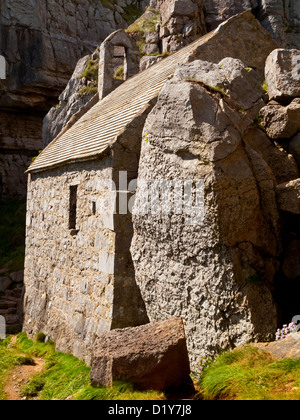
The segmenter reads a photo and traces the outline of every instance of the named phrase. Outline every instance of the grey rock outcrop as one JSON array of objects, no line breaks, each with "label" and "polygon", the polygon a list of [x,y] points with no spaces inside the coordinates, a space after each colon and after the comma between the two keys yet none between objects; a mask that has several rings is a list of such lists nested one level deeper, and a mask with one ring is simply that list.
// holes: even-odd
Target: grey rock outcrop
[{"label": "grey rock outcrop", "polygon": [[276,191],[277,195],[278,203],[280,210],[300,215],[300,178],[286,183],[281,184],[276,187]]},{"label": "grey rock outcrop", "polygon": [[256,9],[258,6],[258,0],[242,0],[238,2],[233,0],[204,0],[205,14],[205,20],[208,30],[212,30],[216,28],[219,24],[231,17],[235,15],[243,12],[250,9]]},{"label": "grey rock outcrop", "polygon": [[3,0],[0,5],[0,23],[1,27],[0,54],[5,57],[7,66],[7,80],[0,80],[0,122],[1,126],[0,139],[0,197],[14,196],[22,199],[26,194],[26,177],[24,173],[33,159],[43,147],[42,136],[43,118],[52,106],[57,105],[59,96],[66,86],[76,66],[77,61],[84,56],[93,52],[98,45],[114,30],[128,26],[122,15],[129,4],[137,2],[129,0],[119,0],[121,7],[112,2],[111,8],[105,8],[99,0],[82,0],[78,1],[64,0],[46,0],[42,2],[37,0],[26,2],[22,0]]},{"label": "grey rock outcrop", "polygon": [[91,382],[94,386],[112,386],[113,381],[127,381],[142,389],[164,390],[170,387],[178,387],[183,384],[189,382],[190,369],[183,323],[181,319],[172,318],[166,321],[148,324],[138,327],[113,330],[112,332],[102,334],[95,343],[92,361]]},{"label": "grey rock outcrop", "polygon": [[298,0],[262,0],[260,3],[259,12],[258,16],[262,23],[262,24],[271,34],[277,41],[281,47],[296,48],[300,49],[300,41],[299,37],[300,25],[300,6]]},{"label": "grey rock outcrop", "polygon": [[261,124],[264,129],[269,137],[273,139],[278,139],[291,138],[297,134],[300,130],[300,98],[296,98],[287,106],[283,106],[279,104],[269,104],[260,110]]},{"label": "grey rock outcrop", "polygon": [[300,50],[292,49],[276,49],[271,53],[267,59],[265,73],[268,90],[269,99],[272,100],[272,99],[280,101],[289,100],[300,96]]},{"label": "grey rock outcrop", "polygon": [[[254,130],[251,119],[259,107],[263,105],[261,85],[255,81],[255,73],[237,60],[226,59],[217,65],[197,61],[179,67],[174,78],[166,84],[160,94],[157,104],[148,117],[144,130],[147,140],[142,146],[138,188],[134,213],[134,237],[132,245],[132,253],[137,278],[150,320],[155,321],[177,315],[185,320],[188,347],[193,369],[197,369],[197,362],[201,356],[213,355],[223,349],[247,342],[270,339],[277,324],[276,308],[271,293],[274,276],[278,269],[281,249],[280,225],[275,193],[276,177],[255,141],[255,131],[249,136],[249,130]],[[204,210],[201,206],[201,186],[198,195],[200,207],[196,208],[193,221],[191,215],[174,208],[168,213],[163,206],[158,212],[147,195],[147,188],[157,179],[172,182],[202,182],[204,193]],[[230,67],[236,69],[229,81],[227,76]],[[252,86],[252,96],[247,95],[248,84]],[[240,105],[246,96],[249,102]],[[268,140],[270,149],[276,147]]]},{"label": "grey rock outcrop", "polygon": [[278,45],[284,48],[300,48],[300,42],[299,36],[300,26],[300,8],[298,0],[243,0],[239,1],[229,0],[204,0],[205,14],[205,19],[208,30],[215,29],[221,23],[234,15],[250,9],[257,17],[272,36],[278,43]]},{"label": "grey rock outcrop", "polygon": [[268,343],[256,343],[256,347],[270,354],[275,358],[280,360],[281,359],[300,359],[300,345],[299,347],[300,333],[296,332],[291,335],[281,340],[275,341]]},{"label": "grey rock outcrop", "polygon": [[47,111],[51,102],[54,106],[57,102],[57,98],[66,85],[75,68],[77,61],[87,53],[92,53],[99,44],[103,40],[118,27],[126,28],[128,24],[111,9],[103,7],[101,1],[93,0],[82,0],[77,2],[58,0],[42,2],[34,0],[29,3],[21,1],[14,1],[13,6],[9,0],[1,2],[0,12],[3,35],[0,41],[0,50],[8,62],[7,80],[1,84],[3,93],[0,100],[0,107],[6,107],[33,108]]},{"label": "grey rock outcrop", "polygon": [[69,122],[73,115],[80,111],[92,98],[97,92],[97,88],[92,88],[94,80],[90,80],[86,77],[82,77],[89,63],[97,61],[97,69],[98,65],[99,55],[97,51],[94,54],[86,56],[79,60],[76,66],[75,70],[68,83],[66,88],[58,98],[59,102],[56,107],[52,107],[43,120],[43,129],[42,133],[43,137],[43,147],[46,147],[61,131]]},{"label": "grey rock outcrop", "polygon": [[0,274],[0,290],[1,294],[0,299],[0,316],[4,316],[6,323],[6,334],[14,334],[22,330],[23,314],[23,307],[24,285],[23,286],[24,271],[20,271],[18,272],[14,272],[7,276],[2,278]]}]

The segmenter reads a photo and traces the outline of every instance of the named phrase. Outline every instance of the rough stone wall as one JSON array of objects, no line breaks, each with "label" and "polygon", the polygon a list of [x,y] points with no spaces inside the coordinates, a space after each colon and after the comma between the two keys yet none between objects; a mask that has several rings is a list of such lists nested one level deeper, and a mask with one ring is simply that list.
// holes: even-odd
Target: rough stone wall
[{"label": "rough stone wall", "polygon": [[[25,310],[24,328],[30,335],[42,331],[55,341],[58,349],[80,356],[84,355],[92,343],[94,334],[109,330],[112,322],[113,280],[115,234],[111,217],[100,213],[93,214],[92,205],[105,193],[101,179],[111,179],[109,159],[85,164],[79,164],[32,176],[28,186],[28,193],[25,274],[26,295],[24,304]],[[69,186],[78,182],[77,223],[78,234],[71,236],[69,228]]]}]

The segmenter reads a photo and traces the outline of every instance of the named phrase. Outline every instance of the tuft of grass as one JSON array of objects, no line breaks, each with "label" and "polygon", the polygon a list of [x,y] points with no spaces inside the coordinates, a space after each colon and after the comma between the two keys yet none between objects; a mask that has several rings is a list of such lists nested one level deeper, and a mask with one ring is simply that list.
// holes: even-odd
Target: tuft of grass
[{"label": "tuft of grass", "polygon": [[266,81],[265,79],[262,85],[262,88],[265,93],[268,93],[268,87]]},{"label": "tuft of grass", "polygon": [[257,127],[263,130],[264,128],[262,123],[263,121],[263,117],[261,115],[257,115],[255,118],[254,123]]},{"label": "tuft of grass", "polygon": [[98,74],[99,66],[99,62],[96,58],[96,60],[88,60],[86,67],[83,73],[79,76],[77,77],[80,79],[85,77],[86,79],[90,81],[94,81],[98,83]]},{"label": "tuft of grass", "polygon": [[10,339],[8,338],[4,340],[0,340],[0,400],[4,400],[5,398],[5,394],[3,389],[5,381],[6,381],[11,370],[14,366],[18,365],[20,361],[17,354],[9,349]]},{"label": "tuft of grass", "polygon": [[124,65],[122,65],[118,67],[114,73],[114,79],[120,80],[124,80]]},{"label": "tuft of grass", "polygon": [[96,84],[97,83],[92,83],[91,85],[85,86],[78,91],[78,94],[83,96],[86,95],[94,95],[98,93],[98,88]]},{"label": "tuft of grass", "polygon": [[228,96],[227,92],[226,91],[223,87],[219,86],[211,86],[207,85],[201,81],[196,78],[193,77],[189,77],[185,79],[185,81],[193,83],[196,83],[200,85],[210,92],[213,93],[219,93],[224,96]]},{"label": "tuft of grass", "polygon": [[148,15],[148,17],[144,14],[131,25],[126,29],[126,32],[131,33],[137,33],[143,36],[147,33],[155,32],[156,30],[156,26],[158,23],[159,25],[161,20],[159,11],[151,8],[147,8],[146,12],[151,12],[149,17]]},{"label": "tuft of grass", "polygon": [[25,231],[26,209],[26,200],[8,199],[0,203],[0,269],[5,269],[9,273],[15,271],[21,271],[24,267],[25,245]]},{"label": "tuft of grass", "polygon": [[230,352],[226,352],[217,358],[215,362],[208,367],[203,373],[199,382],[200,394],[203,399],[209,400],[287,400],[300,399],[300,359],[285,359],[281,361],[275,361],[269,354],[251,346],[246,346]]}]

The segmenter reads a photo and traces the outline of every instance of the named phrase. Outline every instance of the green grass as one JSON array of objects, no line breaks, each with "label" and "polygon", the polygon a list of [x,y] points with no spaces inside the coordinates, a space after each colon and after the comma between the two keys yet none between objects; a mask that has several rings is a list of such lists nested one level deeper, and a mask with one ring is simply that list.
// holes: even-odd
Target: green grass
[{"label": "green grass", "polygon": [[122,65],[118,67],[114,73],[114,79],[120,80],[124,80],[124,65]]},{"label": "green grass", "polygon": [[93,83],[87,86],[85,86],[78,91],[78,94],[83,96],[86,95],[94,95],[98,93],[98,88],[95,82],[93,82]]},{"label": "green grass", "polygon": [[96,58],[96,60],[88,60],[84,72],[79,76],[77,77],[80,79],[84,77],[88,80],[98,82],[98,76],[99,62]]},{"label": "green grass", "polygon": [[43,371],[33,376],[31,380],[24,385],[21,391],[22,396],[28,399],[34,398],[40,400],[64,400],[69,397],[75,400],[150,400],[164,399],[164,394],[155,391],[143,392],[135,390],[133,386],[129,384],[118,382],[111,388],[95,388],[90,385],[90,372],[91,368],[86,366],[85,363],[71,355],[58,352],[56,352],[53,342],[44,343],[39,341],[33,341],[28,339],[25,333],[18,334],[17,343],[13,346],[8,346],[9,340],[0,343],[0,400],[5,399],[3,387],[8,374],[15,365],[19,364],[30,363],[30,360],[35,357],[43,358],[45,361],[45,367]]},{"label": "green grass", "polygon": [[144,35],[147,33],[155,32],[156,30],[156,25],[160,23],[160,14],[157,10],[149,8],[147,10],[148,12],[152,12],[152,15],[149,17],[142,16],[138,19],[131,25],[129,27],[126,31],[126,32],[131,33],[139,33],[140,35]]},{"label": "green grass", "polygon": [[99,61],[97,60],[89,60],[86,65],[86,67],[83,73],[79,76],[78,77],[79,79],[86,78],[90,83],[86,86],[82,87],[78,92],[79,95],[95,95],[98,91],[98,79]]},{"label": "green grass", "polygon": [[265,93],[268,93],[268,88],[266,80],[265,79],[262,85],[262,88]]},{"label": "green grass", "polygon": [[11,369],[18,364],[17,355],[13,352],[8,350],[9,340],[5,339],[7,340],[0,341],[0,400],[6,399],[3,391],[3,387],[10,370]]},{"label": "green grass", "polygon": [[25,230],[26,208],[26,200],[19,200],[9,199],[0,203],[0,269],[5,269],[7,273],[24,269],[25,242]]},{"label": "green grass", "polygon": [[204,370],[199,382],[200,394],[204,400],[300,400],[300,359],[285,359],[281,361],[275,361],[269,354],[251,346],[246,346],[231,352],[227,352],[218,357],[214,363]]}]

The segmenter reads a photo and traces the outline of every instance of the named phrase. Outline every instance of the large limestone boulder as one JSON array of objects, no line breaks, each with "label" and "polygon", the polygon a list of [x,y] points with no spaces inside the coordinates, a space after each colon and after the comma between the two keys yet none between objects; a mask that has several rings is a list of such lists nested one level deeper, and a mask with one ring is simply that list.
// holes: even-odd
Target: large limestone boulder
[{"label": "large limestone boulder", "polygon": [[296,48],[300,48],[299,30],[300,26],[300,9],[298,0],[260,0],[259,5],[258,14],[263,26],[266,28],[277,41],[281,47]]},{"label": "large limestone boulder", "polygon": [[[215,354],[226,348],[255,340],[262,341],[271,338],[276,328],[277,315],[271,292],[274,275],[277,271],[281,245],[279,219],[275,193],[276,177],[253,136],[256,132],[250,121],[253,110],[257,110],[262,95],[260,84],[253,82],[254,73],[239,61],[227,59],[216,66],[200,61],[180,66],[174,78],[165,85],[160,94],[156,106],[149,115],[145,125],[141,156],[137,195],[134,210],[134,236],[131,250],[136,272],[136,279],[143,297],[149,318],[154,322],[174,315],[185,319],[188,346],[192,368],[196,369],[200,357]],[[189,207],[191,203],[187,200],[189,180],[194,186],[194,208]],[[245,104],[245,93],[251,84],[253,91]],[[229,75],[225,70],[229,62],[235,71]],[[265,137],[269,148],[276,147]],[[164,192],[166,184],[170,195]],[[159,196],[165,199],[157,202]],[[182,206],[177,203],[180,197]]]},{"label": "large limestone boulder", "polygon": [[279,104],[269,104],[261,109],[260,113],[261,121],[260,120],[261,125],[264,129],[269,137],[273,139],[282,139],[286,138],[289,139],[296,135],[300,130],[300,98],[296,98],[287,106],[283,106]]},{"label": "large limestone boulder", "polygon": [[[300,332],[294,332],[289,336],[281,340],[275,341],[268,343],[258,343],[256,346],[262,350],[271,354],[274,358],[279,359],[300,359]],[[299,331],[299,328],[296,330]]]},{"label": "large limestone boulder", "polygon": [[134,328],[117,329],[107,333],[101,334],[95,343],[92,360],[91,381],[94,386],[111,386],[113,382],[118,380],[127,381],[142,389],[147,389],[164,390],[171,387],[178,387],[184,383],[188,384],[190,369],[185,336],[184,326],[181,319],[172,318],[166,321],[149,324]]},{"label": "large limestone boulder", "polygon": [[268,89],[268,94],[271,101],[273,99],[278,100],[290,100],[297,97],[300,97],[300,50],[292,49],[276,49],[267,57],[265,71],[266,81]]},{"label": "large limestone boulder", "polygon": [[277,199],[280,210],[288,212],[295,214],[300,214],[300,178],[293,180],[286,183],[281,184],[276,187]]}]

